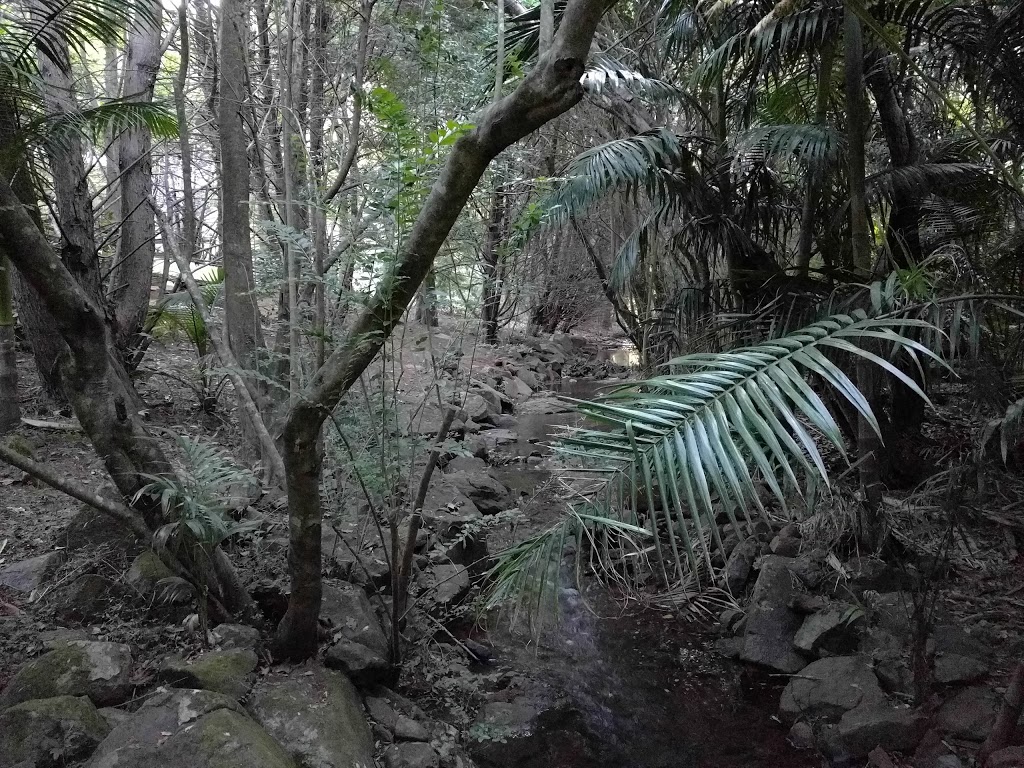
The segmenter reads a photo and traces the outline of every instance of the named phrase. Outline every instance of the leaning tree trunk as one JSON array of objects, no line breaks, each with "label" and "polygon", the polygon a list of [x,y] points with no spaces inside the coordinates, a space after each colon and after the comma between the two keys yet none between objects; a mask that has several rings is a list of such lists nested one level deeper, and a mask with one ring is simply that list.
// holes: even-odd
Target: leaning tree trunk
[{"label": "leaning tree trunk", "polygon": [[610,0],[569,0],[551,47],[512,93],[494,102],[474,120],[475,127],[457,140],[390,272],[380,282],[375,293],[344,340],[312,378],[288,413],[281,441],[287,479],[289,510],[291,591],[288,608],[275,636],[276,655],[304,659],[317,651],[317,628],[321,590],[321,522],[319,433],[326,418],[380,351],[410,303],[487,167],[500,152],[574,106],[584,95],[580,81],[598,23],[614,2]]},{"label": "leaning tree trunk", "polygon": [[[127,127],[118,141],[118,159],[121,176],[120,232],[116,262],[111,272],[110,293],[115,302],[114,313],[115,340],[119,351],[123,353],[132,347],[148,313],[155,250],[155,221],[148,201],[152,193],[151,130],[142,122]],[[158,0],[144,0],[147,7],[138,9],[129,36],[122,98],[127,102],[151,103],[160,62],[160,25],[147,19],[161,19],[161,7]]]}]

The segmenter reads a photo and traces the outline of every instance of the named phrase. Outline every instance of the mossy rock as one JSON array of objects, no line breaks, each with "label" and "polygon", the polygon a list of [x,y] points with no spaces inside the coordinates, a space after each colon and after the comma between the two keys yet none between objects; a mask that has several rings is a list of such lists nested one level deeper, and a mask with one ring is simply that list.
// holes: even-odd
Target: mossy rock
[{"label": "mossy rock", "polygon": [[6,768],[25,764],[39,768],[54,768],[88,757],[111,729],[89,699],[84,697],[59,696],[45,699],[29,701],[10,707],[0,714],[0,768]]},{"label": "mossy rock", "polygon": [[63,696],[86,696],[99,706],[122,703],[131,693],[130,675],[132,659],[129,646],[107,642],[72,641],[61,645],[40,657],[23,665],[0,694],[0,711],[25,701]]},{"label": "mossy rock", "polygon": [[147,597],[152,594],[158,582],[174,575],[170,569],[153,550],[145,550],[137,556],[131,565],[127,574],[127,582],[140,593]]},{"label": "mossy rock", "polygon": [[189,663],[176,658],[170,659],[163,664],[159,673],[159,678],[170,685],[177,687],[202,689],[221,693],[236,699],[242,699],[249,690],[251,674],[255,669],[259,660],[252,649],[229,649],[204,653]]}]

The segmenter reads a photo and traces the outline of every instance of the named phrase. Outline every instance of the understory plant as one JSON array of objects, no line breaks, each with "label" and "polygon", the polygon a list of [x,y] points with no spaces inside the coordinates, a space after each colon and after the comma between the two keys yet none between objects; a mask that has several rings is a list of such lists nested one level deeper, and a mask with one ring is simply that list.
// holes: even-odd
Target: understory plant
[{"label": "understory plant", "polygon": [[588,565],[600,577],[632,591],[656,583],[660,601],[692,605],[715,584],[714,550],[723,550],[720,526],[724,521],[741,540],[755,517],[772,518],[765,502],[771,498],[785,512],[804,487],[829,488],[830,476],[820,446],[827,445],[847,458],[843,434],[823,394],[849,406],[877,432],[880,428],[867,399],[841,365],[843,357],[864,361],[889,373],[921,398],[928,399],[916,381],[895,363],[900,355],[919,368],[927,358],[942,364],[936,353],[911,336],[934,329],[924,320],[886,315],[871,317],[861,310],[829,317],[779,337],[729,351],[690,354],[670,360],[665,374],[626,385],[595,401],[572,401],[580,413],[604,427],[573,428],[563,438],[559,450],[581,462],[581,476],[592,479],[581,491],[583,498],[559,523],[504,552],[493,569],[485,609],[509,605],[532,616],[558,593],[554,587],[566,542],[576,541],[577,567]]}]

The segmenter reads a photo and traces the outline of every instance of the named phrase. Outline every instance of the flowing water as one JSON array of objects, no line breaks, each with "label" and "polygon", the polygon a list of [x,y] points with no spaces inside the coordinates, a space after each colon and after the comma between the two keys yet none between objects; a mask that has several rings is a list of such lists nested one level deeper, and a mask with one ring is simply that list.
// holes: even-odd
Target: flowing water
[{"label": "flowing water", "polygon": [[[518,768],[805,768],[820,765],[811,755],[793,750],[785,741],[786,730],[774,717],[784,681],[720,657],[713,649],[714,633],[678,616],[638,609],[627,610],[598,584],[586,584],[584,595],[570,585],[573,581],[565,576],[559,595],[560,621],[541,644],[525,646],[522,639],[497,638],[509,670],[522,670],[551,709],[541,720],[543,748],[533,758],[507,763]],[[523,457],[553,437],[560,427],[577,421],[575,413],[526,414],[520,417],[515,453]],[[524,492],[540,486],[553,471],[546,462],[536,469],[511,464],[498,474]],[[571,396],[588,397],[596,391],[598,383],[581,381],[572,387]]]}]

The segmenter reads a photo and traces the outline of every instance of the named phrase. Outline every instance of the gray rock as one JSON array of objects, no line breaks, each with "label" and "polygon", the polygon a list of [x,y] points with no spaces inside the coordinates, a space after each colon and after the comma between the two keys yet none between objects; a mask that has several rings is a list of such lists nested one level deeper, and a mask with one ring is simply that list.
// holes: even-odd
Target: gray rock
[{"label": "gray rock", "polygon": [[480,710],[468,735],[468,748],[473,758],[489,765],[515,766],[524,764],[541,752],[544,747],[543,738],[537,721],[542,709],[537,704],[523,697],[510,702],[487,702]]},{"label": "gray rock", "polygon": [[379,697],[367,697],[366,704],[370,714],[373,719],[392,733],[395,739],[399,741],[430,741],[430,732],[421,724],[407,715],[396,711],[386,699]]},{"label": "gray rock", "polygon": [[[528,367],[520,369],[515,376],[532,391],[531,393],[540,389],[544,386],[542,381],[535,372],[536,368],[532,370]],[[539,367],[540,361],[534,359],[533,361]]]},{"label": "gray rock", "polygon": [[475,517],[480,516],[480,511],[476,506],[447,475],[439,475],[435,474],[424,501],[423,509],[424,515],[438,510]]},{"label": "gray rock", "polygon": [[246,715],[239,704],[228,697],[208,691],[182,689],[156,692],[132,717],[116,727],[98,747],[86,768],[246,768],[296,768],[296,764],[285,750],[253,720]]},{"label": "gray rock", "polygon": [[98,705],[122,703],[131,693],[130,673],[132,660],[130,650],[127,645],[105,642],[69,641],[42,656],[23,665],[0,694],[0,710],[28,700],[50,698],[60,696],[86,696]]},{"label": "gray rock", "polygon": [[326,667],[342,671],[358,686],[365,687],[380,683],[385,684],[389,683],[394,675],[385,655],[358,643],[345,639],[340,639],[328,649],[325,660]]},{"label": "gray rock", "polygon": [[344,675],[317,666],[295,668],[286,675],[270,675],[263,679],[250,698],[249,707],[255,719],[305,768],[373,768],[373,741],[355,688]]},{"label": "gray rock", "polygon": [[471,380],[470,385],[471,391],[484,399],[488,404],[490,414],[512,413],[513,406],[507,396],[488,384],[478,380]]},{"label": "gray rock", "polygon": [[472,456],[457,456],[449,462],[445,467],[445,472],[487,472],[488,468],[488,464],[482,459]]},{"label": "gray rock", "polygon": [[785,557],[795,557],[800,553],[801,543],[798,526],[788,525],[772,539],[769,545],[769,551],[774,554]]},{"label": "gray rock", "polygon": [[252,626],[237,624],[220,624],[211,631],[215,642],[221,649],[246,649],[255,650],[259,648],[261,641],[259,630]]},{"label": "gray rock", "polygon": [[494,404],[486,399],[480,394],[471,391],[467,396],[462,408],[462,412],[464,416],[463,420],[466,421],[470,420],[478,424],[488,423],[493,413],[501,413],[501,403]]},{"label": "gray rock", "polygon": [[985,764],[985,768],[1021,768],[1024,764],[1024,746],[1010,746],[992,753],[989,757]]},{"label": "gray rock", "polygon": [[508,489],[499,481],[488,473],[484,472],[455,472],[444,476],[464,495],[470,499],[479,511],[485,515],[498,513],[513,506],[513,499]]},{"label": "gray rock", "polygon": [[506,395],[514,401],[524,400],[530,397],[533,393],[533,389],[517,376],[512,376],[502,381],[502,387]]},{"label": "gray rock", "polygon": [[428,743],[412,743],[394,744],[385,749],[384,758],[387,768],[440,768],[440,756]]},{"label": "gray rock", "polygon": [[13,768],[18,765],[39,768],[57,768],[88,757],[109,732],[110,727],[87,697],[60,696],[52,698],[27,701],[9,708],[0,714],[0,768]]},{"label": "gray rock", "polygon": [[912,596],[905,592],[889,592],[870,596],[866,601],[870,606],[873,623],[897,636],[904,637],[911,633],[911,618],[913,611],[913,603]]},{"label": "gray rock", "polygon": [[935,654],[934,669],[934,681],[940,684],[962,683],[975,681],[986,676],[990,668],[987,663],[979,659],[954,653],[939,652]]},{"label": "gray rock", "polygon": [[117,594],[118,590],[114,582],[98,574],[88,573],[80,576],[74,580],[55,589],[47,595],[46,602],[53,606],[57,613],[74,621],[89,623],[105,615],[111,601]]},{"label": "gray rock", "polygon": [[389,646],[387,638],[364,590],[346,582],[328,581],[324,580],[320,618],[330,626],[335,640],[343,638],[362,645],[383,656],[387,654]]},{"label": "gray rock", "polygon": [[807,617],[794,638],[794,647],[807,654],[819,655],[823,650],[831,655],[855,653],[859,644],[859,634],[866,621],[862,610],[856,606],[845,603],[836,602],[819,612]]},{"label": "gray rock", "polygon": [[75,552],[85,550],[91,551],[101,547],[112,547],[116,550],[124,551],[134,549],[139,543],[133,532],[113,518],[86,505],[75,516],[66,526],[59,540],[59,544],[65,547],[68,552]]},{"label": "gray rock", "polygon": [[62,549],[5,565],[0,570],[0,585],[16,591],[28,594],[42,586],[64,561],[67,557]]},{"label": "gray rock", "polygon": [[251,685],[251,677],[259,661],[254,651],[250,649],[231,649],[206,652],[188,663],[176,658],[165,660],[158,672],[158,676],[161,681],[178,688],[201,689],[223,694],[239,700],[247,694]]},{"label": "gray rock", "polygon": [[856,656],[826,658],[814,662],[803,669],[799,675],[791,679],[784,690],[780,702],[780,714],[790,722],[800,719],[816,719],[838,720],[844,713],[864,704],[870,705],[884,702],[884,695],[874,674],[864,658]]},{"label": "gray rock", "polygon": [[981,742],[986,738],[994,723],[1000,706],[1000,699],[995,692],[984,686],[974,686],[962,690],[943,703],[935,719],[935,728],[952,736]]},{"label": "gray rock", "polygon": [[142,595],[147,597],[153,594],[157,584],[162,579],[172,577],[173,573],[153,550],[145,550],[137,556],[130,566],[126,579],[129,585]]},{"label": "gray rock", "polygon": [[428,599],[436,605],[449,607],[459,602],[468,593],[470,586],[469,571],[465,566],[446,563],[432,565],[424,575],[422,583],[425,590],[429,590]]},{"label": "gray rock", "polygon": [[[501,445],[509,444],[513,441],[507,437],[510,432],[514,437],[514,430],[518,427],[519,419],[513,415],[507,414],[494,414],[491,418],[490,423],[496,428],[503,430],[496,435],[490,435],[495,442],[493,447],[497,447]],[[494,429],[489,431],[493,433]]]},{"label": "gray rock", "polygon": [[753,536],[746,538],[733,549],[727,560],[722,576],[722,584],[732,595],[737,596],[742,593],[750,576],[754,563],[761,549],[761,543]]},{"label": "gray rock", "polygon": [[764,558],[748,609],[743,648],[740,659],[787,673],[797,672],[807,664],[806,660],[794,651],[792,645],[796,634],[802,623],[802,618],[788,607],[794,591],[791,576],[784,559],[773,555]]},{"label": "gray rock", "polygon": [[744,639],[741,637],[728,637],[726,638],[719,638],[715,643],[715,647],[719,654],[726,658],[733,659],[739,659],[744,647]]},{"label": "gray rock", "polygon": [[787,739],[794,748],[803,750],[815,748],[815,736],[813,728],[809,723],[803,722],[797,722],[791,728]]},{"label": "gray rock", "polygon": [[856,757],[864,757],[878,746],[887,751],[910,752],[915,749],[927,730],[927,717],[919,711],[905,708],[895,709],[883,702],[861,704],[843,715],[838,726],[838,735],[848,753]]}]

